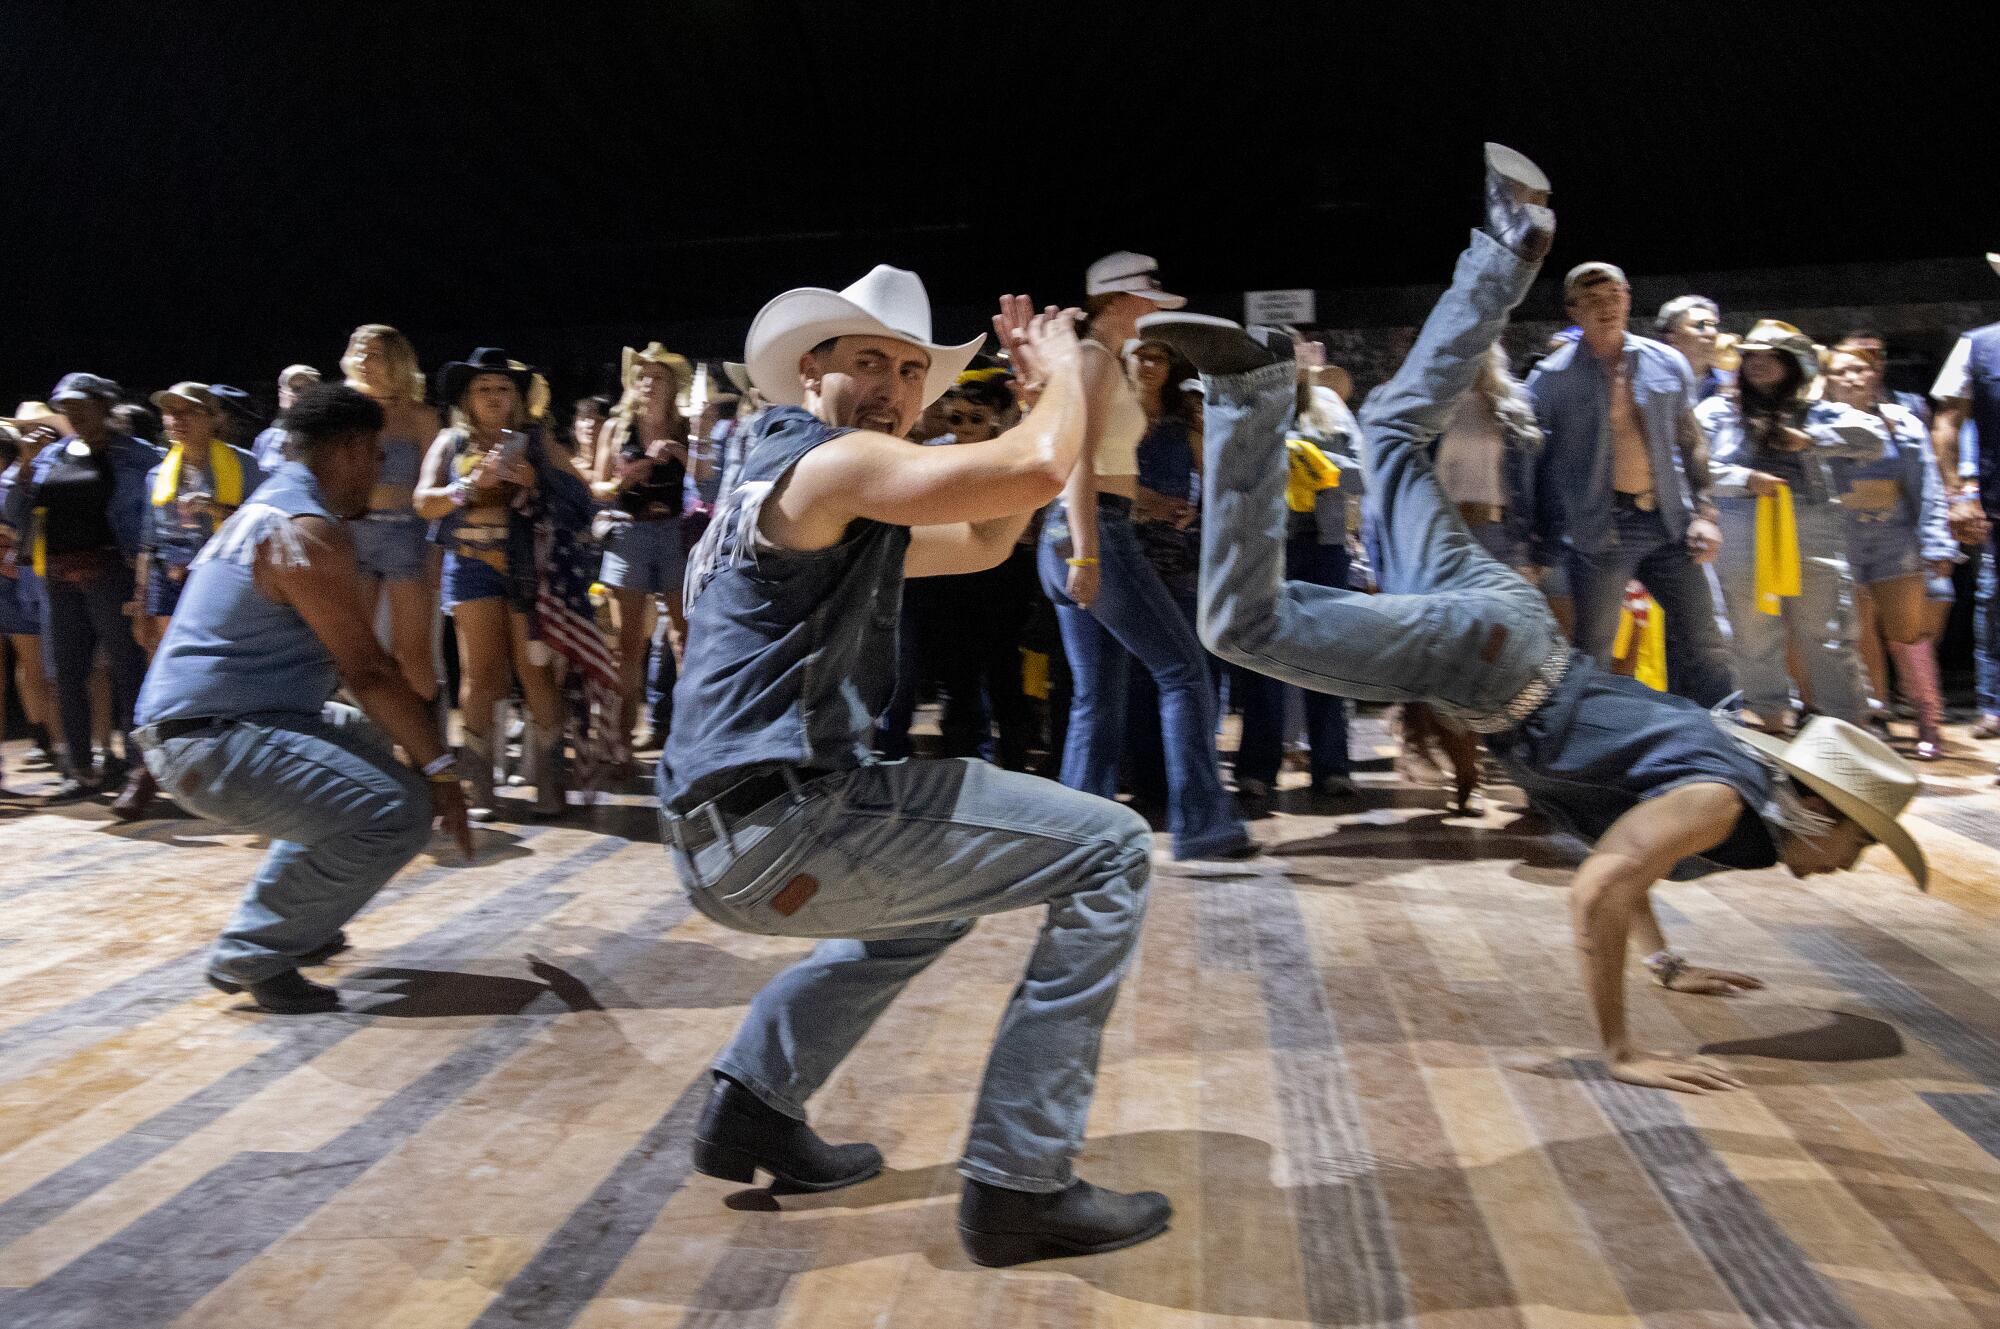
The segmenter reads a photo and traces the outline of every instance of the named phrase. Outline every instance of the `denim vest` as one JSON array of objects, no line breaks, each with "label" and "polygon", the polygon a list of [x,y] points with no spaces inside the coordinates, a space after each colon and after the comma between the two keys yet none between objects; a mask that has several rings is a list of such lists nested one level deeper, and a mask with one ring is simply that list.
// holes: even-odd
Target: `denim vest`
[{"label": "denim vest", "polygon": [[1893,518],[1916,533],[1925,561],[1958,561],[1957,543],[1949,535],[1943,486],[1926,426],[1916,414],[1897,404],[1882,403],[1880,417],[1891,431],[1890,440],[1877,457],[1865,460],[1834,460],[1830,465],[1834,483],[1852,523],[1863,524],[1889,516],[1863,507],[1855,496],[1856,487],[1870,481],[1895,483],[1898,495]]},{"label": "denim vest", "polygon": [[331,519],[311,471],[300,462],[285,462],[219,530],[196,559],[168,631],[147,674],[136,705],[136,723],[142,726],[178,718],[239,716],[270,712],[317,715],[339,683],[332,655],[295,608],[273,602],[254,586],[254,565],[269,543],[297,545],[292,518],[306,514]]},{"label": "denim vest", "polygon": [[1978,473],[1983,507],[1989,516],[2000,517],[2000,322],[1976,329],[1965,335],[1971,345],[1968,370],[1971,387],[1970,417],[1976,426],[1981,442]]},{"label": "denim vest", "polygon": [[685,585],[688,645],[672,704],[676,721],[660,764],[658,787],[663,807],[685,812],[756,769],[790,765],[848,770],[868,761],[874,718],[886,708],[893,684],[908,528],[864,520],[853,521],[840,542],[826,550],[792,551],[761,541],[757,529],[762,504],[778,481],[811,449],[848,431],[823,424],[800,407],[780,407],[761,417],[752,428],[739,481],[725,496],[690,558]]}]

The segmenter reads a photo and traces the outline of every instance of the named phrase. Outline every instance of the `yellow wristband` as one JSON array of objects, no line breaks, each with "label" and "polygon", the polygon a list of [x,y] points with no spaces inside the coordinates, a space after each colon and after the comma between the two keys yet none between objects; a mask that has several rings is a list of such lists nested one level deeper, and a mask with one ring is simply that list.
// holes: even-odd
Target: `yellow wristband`
[{"label": "yellow wristband", "polygon": [[1072,557],[1065,560],[1067,565],[1073,567],[1091,567],[1098,566],[1099,562],[1098,558],[1078,558]]}]

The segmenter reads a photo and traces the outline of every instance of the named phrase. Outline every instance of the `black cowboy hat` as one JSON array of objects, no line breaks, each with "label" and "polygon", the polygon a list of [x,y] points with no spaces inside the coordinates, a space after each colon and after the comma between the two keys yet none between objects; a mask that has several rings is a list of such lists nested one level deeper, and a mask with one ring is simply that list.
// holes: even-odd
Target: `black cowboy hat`
[{"label": "black cowboy hat", "polygon": [[436,380],[439,398],[447,406],[454,405],[474,377],[483,374],[501,374],[512,380],[525,399],[534,371],[511,358],[503,349],[492,347],[479,347],[466,360],[447,363],[437,371]]}]

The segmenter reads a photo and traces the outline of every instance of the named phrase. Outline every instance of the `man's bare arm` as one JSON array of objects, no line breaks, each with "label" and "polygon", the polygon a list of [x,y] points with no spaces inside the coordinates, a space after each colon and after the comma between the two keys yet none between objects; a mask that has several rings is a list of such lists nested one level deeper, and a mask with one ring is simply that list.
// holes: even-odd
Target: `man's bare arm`
[{"label": "man's bare arm", "polygon": [[430,708],[407,684],[398,665],[376,640],[371,617],[358,591],[361,581],[350,535],[338,525],[316,517],[294,518],[309,555],[306,567],[281,566],[262,558],[255,567],[256,584],[273,600],[294,607],[332,655],[340,677],[363,711],[389,734],[419,767],[445,754]]},{"label": "man's bare arm", "polygon": [[1023,422],[988,442],[926,448],[868,430],[844,435],[812,450],[788,473],[763,507],[763,533],[784,546],[800,549],[826,548],[838,542],[851,522],[861,518],[910,527],[951,526],[1030,514],[1056,496],[1075,464],[1083,435],[1085,412],[1074,333],[1067,316],[1037,316],[1033,352],[1044,365],[1044,386],[1037,407]]},{"label": "man's bare arm", "polygon": [[926,577],[963,574],[988,570],[1006,560],[1034,516],[1031,511],[988,521],[913,528],[904,561],[905,577]]},{"label": "man's bare arm", "polygon": [[1677,862],[1713,848],[1727,839],[1745,809],[1742,797],[1726,785],[1706,782],[1686,785],[1631,809],[1611,826],[1576,873],[1571,889],[1571,916],[1582,977],[1612,1075],[1630,1083],[1697,1093],[1738,1087],[1740,1082],[1723,1072],[1696,1063],[1634,1053],[1625,1021],[1624,988],[1628,940],[1637,916],[1648,909],[1647,893]]},{"label": "man's bare arm", "polygon": [[[1966,398],[1938,399],[1930,428],[1933,451],[1948,495],[1957,494],[1963,485],[1959,472],[1959,438],[1971,404]],[[1983,437],[1980,441],[1982,449],[1987,445]]]},{"label": "man's bare arm", "polygon": [[1677,447],[1683,469],[1688,481],[1691,501],[1697,516],[1710,521],[1716,520],[1718,513],[1713,497],[1714,484],[1710,469],[1708,440],[1691,408],[1684,407],[1678,412],[1676,422]]}]

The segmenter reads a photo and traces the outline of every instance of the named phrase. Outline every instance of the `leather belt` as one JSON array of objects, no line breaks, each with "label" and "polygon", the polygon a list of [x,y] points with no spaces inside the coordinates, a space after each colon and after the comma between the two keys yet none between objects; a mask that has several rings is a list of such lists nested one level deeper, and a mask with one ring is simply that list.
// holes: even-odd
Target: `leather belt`
[{"label": "leather belt", "polygon": [[167,719],[146,727],[152,736],[155,743],[161,743],[220,725],[225,722],[221,717],[204,716]]},{"label": "leather belt", "polygon": [[835,772],[830,768],[798,767],[779,767],[755,773],[733,784],[703,803],[680,815],[665,812],[663,816],[670,839],[685,854],[689,855],[726,834],[723,818],[735,820],[753,813],[778,798],[806,784]]},{"label": "leather belt", "polygon": [[1644,513],[1655,512],[1658,508],[1658,501],[1656,491],[1646,491],[1635,493],[1624,491],[1614,491],[1614,503],[1617,507]]},{"label": "leather belt", "polygon": [[1469,525],[1499,523],[1505,521],[1507,508],[1502,505],[1483,503],[1461,502],[1456,505],[1461,519]]}]

